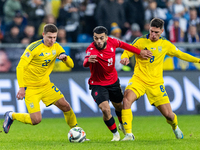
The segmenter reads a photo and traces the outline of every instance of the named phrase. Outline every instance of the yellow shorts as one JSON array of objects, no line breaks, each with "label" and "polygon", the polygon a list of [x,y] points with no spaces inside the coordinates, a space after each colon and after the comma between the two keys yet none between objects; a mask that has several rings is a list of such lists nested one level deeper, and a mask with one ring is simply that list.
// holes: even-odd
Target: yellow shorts
[{"label": "yellow shorts", "polygon": [[41,87],[28,87],[26,88],[25,97],[25,102],[29,113],[34,113],[40,111],[40,107],[39,103],[41,99],[45,105],[48,106],[55,103],[57,101],[63,97],[64,97],[60,90],[52,83],[50,81],[49,83]]},{"label": "yellow shorts", "polygon": [[158,106],[164,104],[170,103],[169,98],[165,89],[165,86],[162,84],[150,85],[143,82],[142,80],[135,76],[134,76],[129,80],[128,85],[125,90],[128,89],[132,90],[136,95],[138,99],[146,93],[146,94],[151,105]]}]

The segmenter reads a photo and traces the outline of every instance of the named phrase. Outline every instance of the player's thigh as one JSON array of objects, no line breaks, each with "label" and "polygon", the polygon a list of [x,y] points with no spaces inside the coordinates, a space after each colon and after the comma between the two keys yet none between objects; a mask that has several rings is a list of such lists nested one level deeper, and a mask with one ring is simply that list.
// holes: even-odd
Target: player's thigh
[{"label": "player's thigh", "polygon": [[51,83],[47,84],[44,88],[43,86],[43,95],[42,100],[45,105],[48,106],[52,104],[54,104],[60,99],[64,97],[64,96],[61,92],[53,83]]},{"label": "player's thigh", "polygon": [[153,86],[148,86],[147,90],[146,91],[147,96],[149,101],[151,105],[153,105],[157,107],[157,106],[165,104],[170,103],[169,98],[165,89],[165,86],[162,84],[158,84]]},{"label": "player's thigh", "polygon": [[111,102],[116,103],[121,103],[123,99],[123,95],[121,87],[119,82],[119,78],[117,81],[118,82],[116,82],[113,84],[109,86],[107,86],[107,87],[109,94],[109,98]]},{"label": "player's thigh", "polygon": [[25,96],[25,102],[27,109],[30,114],[33,113],[39,112],[40,111],[40,107],[39,103],[42,97],[42,93],[41,89],[35,88],[31,88],[27,87],[26,89]]},{"label": "player's thigh", "polygon": [[[128,89],[134,92],[135,93],[137,98],[135,99],[138,99],[145,94],[146,90],[146,84],[138,78],[134,76],[129,80],[127,87],[124,89],[127,90]],[[125,95],[124,96],[125,98]]]},{"label": "player's thigh", "polygon": [[97,104],[99,107],[99,103],[100,104],[105,101],[108,101],[109,99],[109,93],[107,89],[103,86],[97,85],[90,85],[91,93],[92,96],[94,100]]}]

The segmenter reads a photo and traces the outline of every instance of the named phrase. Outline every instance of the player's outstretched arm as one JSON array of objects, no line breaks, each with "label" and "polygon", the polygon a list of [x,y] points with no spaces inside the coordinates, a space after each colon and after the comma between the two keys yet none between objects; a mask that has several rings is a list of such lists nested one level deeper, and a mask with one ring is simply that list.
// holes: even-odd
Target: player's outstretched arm
[{"label": "player's outstretched arm", "polygon": [[148,50],[141,50],[139,55],[143,58],[146,59],[153,57],[152,56],[152,52]]},{"label": "player's outstretched arm", "polygon": [[67,56],[66,54],[62,54],[57,57],[58,59],[63,61],[68,67],[73,68],[74,67],[74,63],[70,56]]},{"label": "player's outstretched arm", "polygon": [[121,43],[120,47],[126,49],[126,50],[137,54],[141,56],[142,58],[147,59],[152,57],[152,52],[148,50],[140,50],[132,45],[130,45],[126,43],[121,41]]}]

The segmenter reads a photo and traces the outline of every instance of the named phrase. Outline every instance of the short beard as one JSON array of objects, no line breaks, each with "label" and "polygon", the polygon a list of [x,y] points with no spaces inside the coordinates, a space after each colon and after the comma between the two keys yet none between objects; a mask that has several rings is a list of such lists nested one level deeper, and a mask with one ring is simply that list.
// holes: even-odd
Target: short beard
[{"label": "short beard", "polygon": [[107,43],[108,42],[104,42],[104,44],[102,48],[99,48],[95,42],[94,43],[94,44],[97,50],[102,50],[106,47]]}]

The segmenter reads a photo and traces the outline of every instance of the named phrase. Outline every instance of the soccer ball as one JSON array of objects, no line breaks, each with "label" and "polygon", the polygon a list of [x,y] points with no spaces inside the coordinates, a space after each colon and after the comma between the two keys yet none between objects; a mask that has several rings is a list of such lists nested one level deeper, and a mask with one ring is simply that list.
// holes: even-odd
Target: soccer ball
[{"label": "soccer ball", "polygon": [[79,143],[84,142],[86,138],[86,134],[84,130],[80,127],[74,127],[73,129],[72,127],[68,133],[68,140],[73,143]]}]

